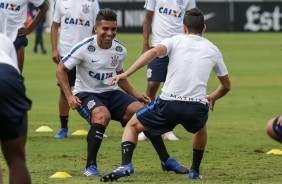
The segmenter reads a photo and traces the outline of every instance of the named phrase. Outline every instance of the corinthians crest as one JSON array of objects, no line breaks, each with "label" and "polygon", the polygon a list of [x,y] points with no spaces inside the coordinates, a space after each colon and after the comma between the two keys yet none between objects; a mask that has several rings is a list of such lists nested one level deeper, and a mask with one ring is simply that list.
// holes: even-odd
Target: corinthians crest
[{"label": "corinthians crest", "polygon": [[90,6],[86,4],[81,6],[83,7],[82,12],[86,14],[89,13],[89,8]]},{"label": "corinthians crest", "polygon": [[110,58],[112,58],[112,61],[111,66],[115,67],[115,65],[116,67],[118,62],[119,56],[120,55],[114,55]]}]

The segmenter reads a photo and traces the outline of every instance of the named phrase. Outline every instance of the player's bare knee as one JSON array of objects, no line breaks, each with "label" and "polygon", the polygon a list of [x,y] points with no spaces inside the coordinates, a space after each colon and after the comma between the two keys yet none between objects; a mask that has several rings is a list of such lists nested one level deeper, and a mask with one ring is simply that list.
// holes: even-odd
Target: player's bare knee
[{"label": "player's bare knee", "polygon": [[95,123],[104,124],[102,125],[107,126],[111,119],[111,115],[108,110],[106,110],[103,108],[96,108],[92,111],[91,116],[91,124],[93,125]]}]

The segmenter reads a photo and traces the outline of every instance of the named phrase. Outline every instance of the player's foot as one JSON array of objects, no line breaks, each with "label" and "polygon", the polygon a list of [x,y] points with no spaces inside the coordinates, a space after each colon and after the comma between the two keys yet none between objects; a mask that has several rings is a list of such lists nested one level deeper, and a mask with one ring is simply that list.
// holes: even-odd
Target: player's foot
[{"label": "player's foot", "polygon": [[87,169],[85,169],[82,176],[87,177],[100,177],[101,175],[96,166],[94,165],[89,166]]},{"label": "player's foot", "polygon": [[138,137],[138,141],[143,141],[148,139],[146,136],[142,131],[141,133],[139,133]]},{"label": "player's foot", "polygon": [[134,169],[131,163],[127,164],[129,165],[121,165],[117,168],[106,174],[101,177],[100,181],[104,182],[108,182],[115,181],[120,178],[122,177],[126,177],[132,175],[134,173]]},{"label": "player's foot", "polygon": [[202,176],[197,172],[193,169],[191,169],[189,173],[189,178],[194,180],[195,179],[202,179]]},{"label": "player's foot", "polygon": [[165,134],[164,139],[169,140],[171,140],[176,141],[180,139],[171,131],[166,133]]},{"label": "player's foot", "polygon": [[185,174],[189,173],[189,170],[184,166],[179,163],[173,158],[170,157],[165,163],[163,162],[161,162],[161,166],[163,171],[173,171],[178,174]]},{"label": "player's foot", "polygon": [[54,138],[57,139],[62,139],[67,137],[68,132],[68,128],[61,128],[61,129]]}]

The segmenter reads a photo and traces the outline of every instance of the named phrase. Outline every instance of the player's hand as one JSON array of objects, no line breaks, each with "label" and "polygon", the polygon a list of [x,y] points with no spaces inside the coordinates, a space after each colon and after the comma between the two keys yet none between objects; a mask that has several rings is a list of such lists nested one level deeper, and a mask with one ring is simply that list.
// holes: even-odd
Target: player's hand
[{"label": "player's hand", "polygon": [[135,96],[135,98],[139,100],[141,103],[146,104],[150,103],[151,101],[150,97],[144,94],[140,94],[138,92]]},{"label": "player's hand", "polygon": [[20,36],[24,36],[30,34],[31,32],[28,28],[24,27],[22,27],[18,29],[18,35]]},{"label": "player's hand", "polygon": [[119,81],[120,80],[125,79],[128,77],[123,73],[121,73],[121,74],[113,76],[113,77],[109,79],[109,84],[112,85],[117,85]]},{"label": "player's hand", "polygon": [[53,50],[52,53],[52,57],[53,61],[57,64],[61,61],[61,57],[57,50]]},{"label": "player's hand", "polygon": [[80,107],[82,102],[80,100],[77,96],[72,95],[67,98],[68,99],[69,107],[73,110],[79,107]]},{"label": "player's hand", "polygon": [[209,104],[209,108],[212,112],[214,110],[215,100],[213,99],[208,95],[206,97],[207,101],[208,99]]}]

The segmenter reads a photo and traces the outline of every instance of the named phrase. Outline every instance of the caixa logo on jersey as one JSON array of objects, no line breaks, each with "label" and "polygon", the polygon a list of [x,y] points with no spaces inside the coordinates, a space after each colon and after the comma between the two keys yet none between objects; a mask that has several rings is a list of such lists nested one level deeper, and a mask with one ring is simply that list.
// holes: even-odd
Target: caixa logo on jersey
[{"label": "caixa logo on jersey", "polygon": [[261,31],[280,31],[282,27],[282,26],[280,22],[282,15],[280,11],[281,7],[281,6],[273,4],[273,6],[269,8],[269,4],[266,4],[262,5],[251,5],[247,8],[246,13],[246,22],[243,28],[246,31],[250,31],[254,32]]},{"label": "caixa logo on jersey", "polygon": [[82,26],[90,26],[90,21],[88,20],[77,18],[72,18],[66,17],[64,22],[66,23],[64,24],[70,24]]},{"label": "caixa logo on jersey", "polygon": [[20,11],[21,7],[21,6],[16,4],[6,3],[0,2],[0,9],[6,9],[12,11]]}]

